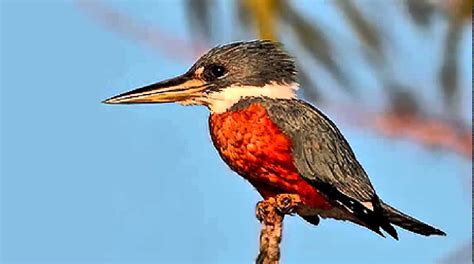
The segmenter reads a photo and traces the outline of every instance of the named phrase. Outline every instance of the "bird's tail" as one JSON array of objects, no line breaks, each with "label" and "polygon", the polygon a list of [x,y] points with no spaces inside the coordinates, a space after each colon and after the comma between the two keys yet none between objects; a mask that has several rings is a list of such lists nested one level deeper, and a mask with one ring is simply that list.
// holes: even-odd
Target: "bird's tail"
[{"label": "bird's tail", "polygon": [[434,235],[440,235],[444,236],[447,234],[442,231],[407,215],[388,205],[382,202],[381,202],[383,214],[386,219],[391,223],[409,231],[419,234],[427,236]]}]

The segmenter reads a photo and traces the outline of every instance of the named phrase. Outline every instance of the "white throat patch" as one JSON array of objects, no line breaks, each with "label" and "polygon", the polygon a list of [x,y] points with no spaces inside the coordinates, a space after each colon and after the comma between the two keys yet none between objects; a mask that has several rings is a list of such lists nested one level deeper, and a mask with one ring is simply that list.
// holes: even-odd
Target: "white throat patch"
[{"label": "white throat patch", "polygon": [[205,102],[208,107],[212,113],[221,113],[226,111],[235,104],[241,99],[245,97],[264,97],[284,99],[290,99],[296,97],[296,91],[298,88],[298,83],[293,83],[285,85],[277,84],[271,83],[273,84],[267,84],[262,87],[250,86],[231,86],[222,90],[218,92],[210,93],[206,99],[205,97]]}]

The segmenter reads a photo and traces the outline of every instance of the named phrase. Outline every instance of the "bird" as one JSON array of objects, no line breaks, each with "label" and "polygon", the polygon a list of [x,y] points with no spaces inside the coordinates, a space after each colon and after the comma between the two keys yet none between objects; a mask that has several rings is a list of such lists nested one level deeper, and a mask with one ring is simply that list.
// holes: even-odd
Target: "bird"
[{"label": "bird", "polygon": [[108,104],[135,104],[178,103],[184,105],[196,105],[208,107],[210,113],[208,123],[212,142],[223,161],[234,171],[248,181],[265,200],[282,194],[294,194],[300,197],[301,205],[296,208],[296,214],[313,225],[318,225],[321,218],[327,218],[348,221],[367,228],[384,237],[382,230],[398,241],[398,234],[394,226],[425,236],[446,234],[442,231],[405,214],[384,202],[377,194],[366,172],[357,159],[348,142],[334,123],[320,110],[311,104],[297,97],[298,81],[294,58],[288,54],[282,43],[269,40],[251,40],[230,43],[214,47],[197,60],[189,70],[180,76],[156,83],[111,97],[102,102]]}]

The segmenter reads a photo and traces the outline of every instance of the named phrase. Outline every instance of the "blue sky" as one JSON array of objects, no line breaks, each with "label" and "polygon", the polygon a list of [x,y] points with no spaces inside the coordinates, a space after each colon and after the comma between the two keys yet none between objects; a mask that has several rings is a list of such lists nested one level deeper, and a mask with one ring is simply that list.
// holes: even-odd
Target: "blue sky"
[{"label": "blue sky", "polygon": [[[256,254],[259,225],[254,216],[254,205],[260,198],[250,185],[230,170],[219,158],[210,141],[207,126],[207,109],[198,107],[186,108],[178,105],[112,106],[100,104],[101,100],[115,94],[181,73],[191,65],[193,61],[178,61],[164,54],[153,51],[98,26],[68,1],[5,1],[0,4],[1,16],[1,259],[4,263],[89,263],[202,262],[211,263],[252,262]],[[471,171],[471,163],[453,154],[433,152],[406,142],[394,142],[342,124],[341,128],[367,171],[380,196],[394,206],[447,232],[447,237],[422,237],[400,230],[400,241],[382,238],[367,230],[348,223],[325,220],[316,228],[295,217],[287,217],[285,224],[282,258],[284,263],[319,262],[395,262],[432,263],[471,238],[471,202],[469,194],[463,188]],[[119,1],[112,4],[144,21],[157,24],[162,29],[184,38],[188,37],[184,12],[180,3],[171,1]],[[466,61],[464,74],[470,78],[470,61]],[[235,40],[226,32],[221,41]],[[464,55],[470,56],[470,46]]]}]

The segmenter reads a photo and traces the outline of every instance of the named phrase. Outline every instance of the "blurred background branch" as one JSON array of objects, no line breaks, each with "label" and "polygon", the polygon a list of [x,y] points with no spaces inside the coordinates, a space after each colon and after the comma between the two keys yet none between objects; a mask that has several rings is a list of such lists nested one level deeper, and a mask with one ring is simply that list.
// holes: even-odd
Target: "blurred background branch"
[{"label": "blurred background branch", "polygon": [[[326,1],[346,23],[350,32],[346,33],[326,23],[316,15],[297,8],[298,1],[268,0],[235,0],[233,22],[243,33],[243,39],[261,38],[283,41],[290,52],[296,55],[299,66],[302,95],[346,124],[392,139],[407,140],[431,150],[440,150],[446,153],[454,153],[465,159],[472,159],[472,122],[463,115],[463,110],[471,100],[464,100],[471,95],[471,87],[461,82],[460,63],[461,40],[464,32],[472,30],[472,0],[431,1],[427,0],[384,1],[376,2],[370,1]],[[103,26],[173,58],[191,61],[213,45],[207,43],[221,43],[229,41],[217,40],[215,25],[226,19],[216,7],[215,0],[188,0],[185,6],[189,19],[190,31],[193,35],[192,42],[177,38],[170,32],[165,32],[155,25],[148,25],[110,5],[100,2],[78,1],[78,7],[92,19]],[[428,36],[433,33],[437,23],[443,23],[443,37],[437,40],[440,44],[439,60],[433,60],[435,71],[425,78],[435,80],[433,85],[429,83],[420,83],[416,77],[408,81],[396,74],[396,69],[410,65],[397,62],[394,67],[394,56],[405,53],[407,48],[394,32],[400,20],[417,32]],[[362,59],[362,64],[367,65],[369,78],[380,87],[380,91],[368,93],[366,87],[356,84],[361,71],[350,67],[349,59]],[[466,256],[464,247],[447,257],[444,261]],[[323,80],[319,76],[328,76],[334,85],[330,87],[322,87]],[[418,76],[426,74],[423,69],[416,69],[409,75]],[[413,50],[414,55],[422,50]],[[335,101],[333,94],[339,95]]]},{"label": "blurred background branch", "polygon": [[[337,51],[338,47],[328,39],[327,34],[332,30],[310,19],[293,7],[293,1],[265,0],[259,1],[243,0],[236,2],[237,22],[243,27],[252,26],[255,33],[249,33],[248,38],[272,39],[286,42],[284,30],[292,33],[296,44],[291,53],[307,53],[306,59],[321,66],[339,83],[338,88],[352,98],[347,105],[353,106],[338,110],[340,104],[325,98],[326,94],[319,90],[317,75],[312,74],[313,67],[300,66],[300,76],[303,95],[327,111],[338,113],[346,112],[343,119],[351,125],[373,131],[388,138],[409,140],[431,149],[439,149],[455,153],[467,158],[471,157],[472,148],[471,125],[461,119],[459,76],[459,43],[462,31],[470,25],[472,0],[431,1],[419,0],[396,1],[388,2],[380,7],[401,5],[406,17],[414,24],[428,31],[433,16],[440,14],[446,16],[447,24],[445,41],[438,79],[438,94],[445,104],[444,111],[439,111],[434,105],[424,104],[416,93],[417,87],[402,85],[386,70],[388,62],[384,62],[384,54],[390,51],[390,44],[383,41],[384,35],[391,32],[379,32],[382,28],[367,14],[361,12],[365,5],[356,1],[335,1],[334,5],[340,12],[354,32],[360,45],[353,52],[365,54],[368,62],[372,64],[373,74],[386,89],[386,105],[375,111],[358,96],[351,82],[353,76],[343,69],[344,61],[338,61]],[[214,8],[215,2],[211,0],[188,1],[186,6],[190,19],[191,32],[195,34],[192,44],[161,30],[156,26],[148,25],[104,3],[95,1],[78,1],[78,6],[95,21],[112,30],[177,59],[194,59],[210,47],[207,43],[212,42],[214,32],[211,21],[219,17]],[[465,91],[471,87],[463,87]]]}]

